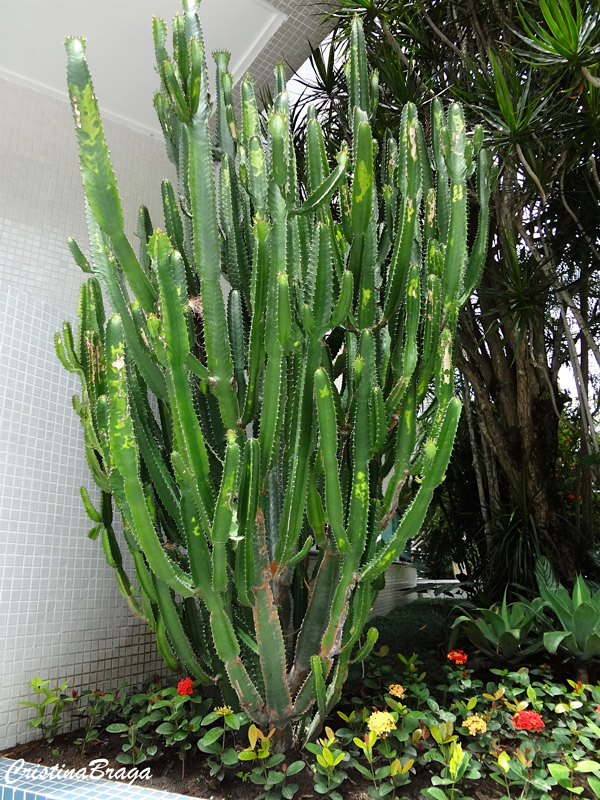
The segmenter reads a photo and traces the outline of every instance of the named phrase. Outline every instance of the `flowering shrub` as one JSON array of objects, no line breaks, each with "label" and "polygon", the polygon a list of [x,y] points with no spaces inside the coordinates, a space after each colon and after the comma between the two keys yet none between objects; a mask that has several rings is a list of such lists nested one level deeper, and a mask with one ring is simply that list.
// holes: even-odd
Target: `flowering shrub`
[{"label": "flowering shrub", "polygon": [[466,653],[462,650],[455,650],[450,651],[447,656],[448,660],[453,662],[457,665],[463,665],[467,663],[468,657]]},{"label": "flowering shrub", "polygon": [[515,730],[525,730],[529,731],[534,730],[539,733],[545,726],[545,724],[540,714],[537,712],[529,710],[521,710],[523,711],[518,711],[513,715],[512,719]]},{"label": "flowering shrub", "polygon": [[191,695],[193,692],[193,682],[191,678],[188,677],[178,682],[177,693],[182,696]]},{"label": "flowering shrub", "polygon": [[479,733],[485,733],[487,730],[487,724],[485,720],[477,714],[468,716],[463,722],[463,725],[468,731],[470,735],[475,736]]},{"label": "flowering shrub", "polygon": [[379,736],[384,736],[388,733],[396,729],[395,719],[391,713],[384,711],[375,711],[368,717],[367,724],[369,730],[374,732]]},{"label": "flowering shrub", "polygon": [[400,699],[404,698],[405,694],[405,690],[403,686],[399,684],[390,684],[388,688],[389,694],[396,698]]},{"label": "flowering shrub", "polygon": [[[329,718],[325,737],[305,746],[304,760],[288,764],[275,750],[274,727],[264,734],[242,714],[228,705],[214,706],[188,676],[171,687],[157,679],[146,692],[79,692],[93,718],[93,733],[80,740],[84,745],[95,739],[100,715],[95,703],[111,709],[109,732],[120,734],[124,742],[120,763],[136,764],[160,754],[159,747],[178,754],[183,768],[191,753],[202,752],[212,781],[221,781],[229,774],[262,787],[264,800],[293,800],[299,787],[288,780],[306,765],[312,770],[316,792],[331,800],[342,800],[338,789],[352,769],[369,782],[368,795],[374,800],[400,800],[403,788],[418,771],[421,795],[428,800],[460,800],[474,793],[468,784],[486,776],[501,785],[504,798],[511,800],[550,800],[557,786],[573,795],[583,793],[586,785],[600,799],[600,761],[595,759],[600,749],[600,684],[594,687],[569,678],[565,686],[554,683],[550,667],[509,669],[491,668],[484,685],[473,668],[466,667],[469,657],[464,650],[451,650],[443,667],[446,683],[432,687],[417,656],[400,657],[400,663],[384,671],[380,653],[364,662],[364,674],[358,675],[362,687],[374,673],[380,691],[343,696],[334,719]],[[424,769],[431,777],[431,787],[421,783]]]}]

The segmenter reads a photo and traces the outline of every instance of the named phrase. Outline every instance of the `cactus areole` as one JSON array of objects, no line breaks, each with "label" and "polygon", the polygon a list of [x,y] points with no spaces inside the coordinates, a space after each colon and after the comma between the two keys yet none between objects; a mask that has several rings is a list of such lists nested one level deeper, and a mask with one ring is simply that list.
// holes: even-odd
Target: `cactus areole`
[{"label": "cactus areole", "polygon": [[[370,81],[360,20],[353,22],[348,70],[353,140],[342,148],[334,166],[327,162],[319,120],[309,113],[307,140],[308,197],[300,202],[283,65],[275,70],[275,103],[266,120],[259,114],[251,79],[241,82],[241,124],[234,115],[228,53],[217,53],[216,142],[210,135],[207,69],[201,29],[193,0],[184,0],[184,12],[174,17],[171,55],[164,21],[154,18],[153,31],[161,88],[153,100],[179,180],[176,189],[166,179],[161,186],[165,230],[153,230],[146,207],[140,208],[136,251],[125,235],[121,204],[81,38],[67,38],[68,84],[77,135],[91,249],[90,263],[73,240],[68,243],[78,265],[93,276],[81,288],[77,334],[66,322],[55,343],[62,364],[81,378],[82,395],[73,402],[84,429],[87,460],[101,494],[97,509],[83,488],[82,498],[119,586],[133,612],[150,625],[165,663],[204,684],[217,684],[226,703],[242,708],[258,726],[276,729],[279,750],[291,747],[299,724],[312,737],[341,695],[350,662],[365,659],[377,639],[377,630],[362,631],[386,570],[420,528],[433,494],[447,470],[461,408],[453,392],[453,344],[459,305],[478,282],[486,252],[489,188],[488,159],[479,136],[468,138],[460,105],[432,105],[430,150],[413,105],[405,106],[397,130],[378,144],[371,133],[378,81]],[[471,249],[467,249],[467,180],[474,174],[481,213]],[[388,542],[380,537],[400,503],[401,524]],[[115,505],[123,520],[123,537],[112,526]],[[419,489],[403,502],[408,482]],[[103,294],[113,313],[105,317]],[[133,558],[122,561],[123,545]]]}]

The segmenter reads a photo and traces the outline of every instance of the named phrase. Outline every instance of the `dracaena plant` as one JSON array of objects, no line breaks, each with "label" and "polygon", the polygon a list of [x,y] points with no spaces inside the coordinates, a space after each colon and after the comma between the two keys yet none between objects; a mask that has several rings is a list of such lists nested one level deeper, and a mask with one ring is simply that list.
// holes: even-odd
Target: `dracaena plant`
[{"label": "dracaena plant", "polygon": [[[351,662],[365,658],[378,636],[373,628],[361,639],[374,597],[383,585],[385,571],[420,527],[434,491],[447,469],[461,407],[453,392],[453,345],[458,307],[479,279],[485,255],[490,175],[480,129],[469,139],[460,106],[433,104],[431,156],[414,105],[406,106],[396,129],[378,147],[369,122],[377,101],[377,78],[368,74],[361,24],[355,21],[347,73],[354,140],[341,148],[335,166],[328,164],[320,124],[311,114],[307,135],[308,197],[300,203],[283,66],[276,67],[274,107],[263,125],[248,76],[241,83],[242,120],[235,119],[227,53],[217,53],[216,142],[211,141],[207,70],[200,26],[193,0],[184,0],[184,13],[173,18],[173,56],[167,52],[167,25],[154,19],[154,40],[161,86],[154,100],[179,185],[161,184],[166,231],[153,230],[146,208],[140,209],[138,254],[125,236],[120,200],[81,39],[67,38],[69,91],[75,120],[91,245],[91,264],[74,241],[69,242],[77,264],[93,275],[81,290],[77,336],[66,323],[56,347],[64,366],[82,378],[82,396],[74,402],[83,424],[88,462],[101,492],[100,509],[81,491],[108,561],[132,610],[150,624],[164,659],[207,684],[218,683],[227,704],[241,707],[261,730],[275,729],[274,749],[289,747],[297,720],[311,737],[339,698]],[[467,180],[473,175],[481,209],[478,232],[467,249]],[[115,504],[123,520],[124,540],[133,558],[135,579],[127,572],[112,522]],[[389,542],[380,537],[400,502],[403,520]],[[407,505],[402,489],[413,475],[419,489]],[[106,322],[101,287],[114,313]]]}]

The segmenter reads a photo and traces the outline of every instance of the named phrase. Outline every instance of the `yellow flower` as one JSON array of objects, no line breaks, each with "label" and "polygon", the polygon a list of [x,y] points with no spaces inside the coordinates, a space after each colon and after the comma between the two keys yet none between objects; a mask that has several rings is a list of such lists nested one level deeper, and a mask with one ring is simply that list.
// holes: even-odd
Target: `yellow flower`
[{"label": "yellow flower", "polygon": [[392,684],[388,686],[389,694],[395,697],[402,699],[405,695],[405,690],[403,686],[399,684]]},{"label": "yellow flower", "polygon": [[385,734],[396,729],[395,721],[393,716],[390,712],[380,711],[374,711],[367,720],[368,729],[385,738]]},{"label": "yellow flower", "polygon": [[487,729],[487,722],[478,715],[471,715],[464,720],[462,724],[468,731],[470,735],[475,736],[478,732],[485,733]]},{"label": "yellow flower", "polygon": [[223,717],[230,716],[233,712],[230,706],[225,705],[227,706],[219,707],[215,707],[214,710],[215,713]]}]

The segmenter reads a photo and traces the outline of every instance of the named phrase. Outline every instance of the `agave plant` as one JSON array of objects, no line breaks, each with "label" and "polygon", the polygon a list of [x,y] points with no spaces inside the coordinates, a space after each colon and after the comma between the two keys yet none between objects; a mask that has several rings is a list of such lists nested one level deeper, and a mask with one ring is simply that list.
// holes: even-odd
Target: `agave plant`
[{"label": "agave plant", "polygon": [[[490,176],[480,128],[468,139],[460,106],[432,106],[432,161],[414,105],[405,107],[397,131],[377,147],[369,121],[377,101],[377,77],[368,74],[362,28],[355,22],[347,73],[354,140],[341,148],[333,169],[327,161],[321,128],[311,114],[307,137],[308,197],[300,203],[283,66],[276,67],[274,107],[263,126],[250,78],[242,80],[242,122],[235,119],[227,53],[217,53],[216,143],[210,139],[207,71],[201,30],[193,0],[184,0],[184,13],[173,18],[173,57],[167,53],[167,25],[154,19],[154,42],[162,87],[154,101],[178,177],[177,189],[164,180],[162,194],[166,231],[153,230],[146,208],[139,212],[139,254],[125,236],[121,206],[81,38],[67,38],[69,91],[75,120],[92,252],[90,264],[74,241],[69,242],[77,264],[93,275],[81,290],[77,336],[66,323],[55,344],[63,365],[81,377],[83,395],[74,402],[83,424],[88,462],[102,494],[98,510],[83,489],[82,497],[121,589],[133,611],[148,622],[167,665],[185,670],[203,684],[218,684],[227,703],[240,706],[259,727],[276,728],[276,747],[286,749],[293,740],[295,722],[315,712],[306,732],[312,736],[338,699],[351,662],[365,658],[378,636],[373,628],[362,638],[367,616],[389,566],[419,528],[448,464],[461,408],[453,393],[453,346],[458,308],[479,279],[486,252]],[[391,541],[380,537],[397,508],[406,482],[415,479],[419,487]],[[481,213],[470,254],[467,247],[467,180],[474,174]],[[113,505],[122,515],[124,540],[133,560],[136,584],[127,571],[113,524]],[[114,313],[106,322],[100,285]],[[316,566],[309,572],[310,550],[316,551]],[[213,160],[219,164],[217,193]]]},{"label": "agave plant", "polygon": [[544,599],[538,597],[529,602],[522,600],[507,604],[505,591],[502,603],[491,608],[476,609],[479,616],[464,614],[456,618],[452,627],[460,627],[476,647],[491,658],[499,657],[510,663],[516,663],[545,648],[541,633],[541,613],[545,605]]},{"label": "agave plant", "polygon": [[547,559],[541,557],[536,564],[536,575],[541,596],[558,621],[560,628],[546,631],[543,638],[545,648],[552,654],[556,654],[559,648],[582,662],[600,656],[600,590],[592,594],[581,574],[577,577],[571,593],[558,582]]}]

